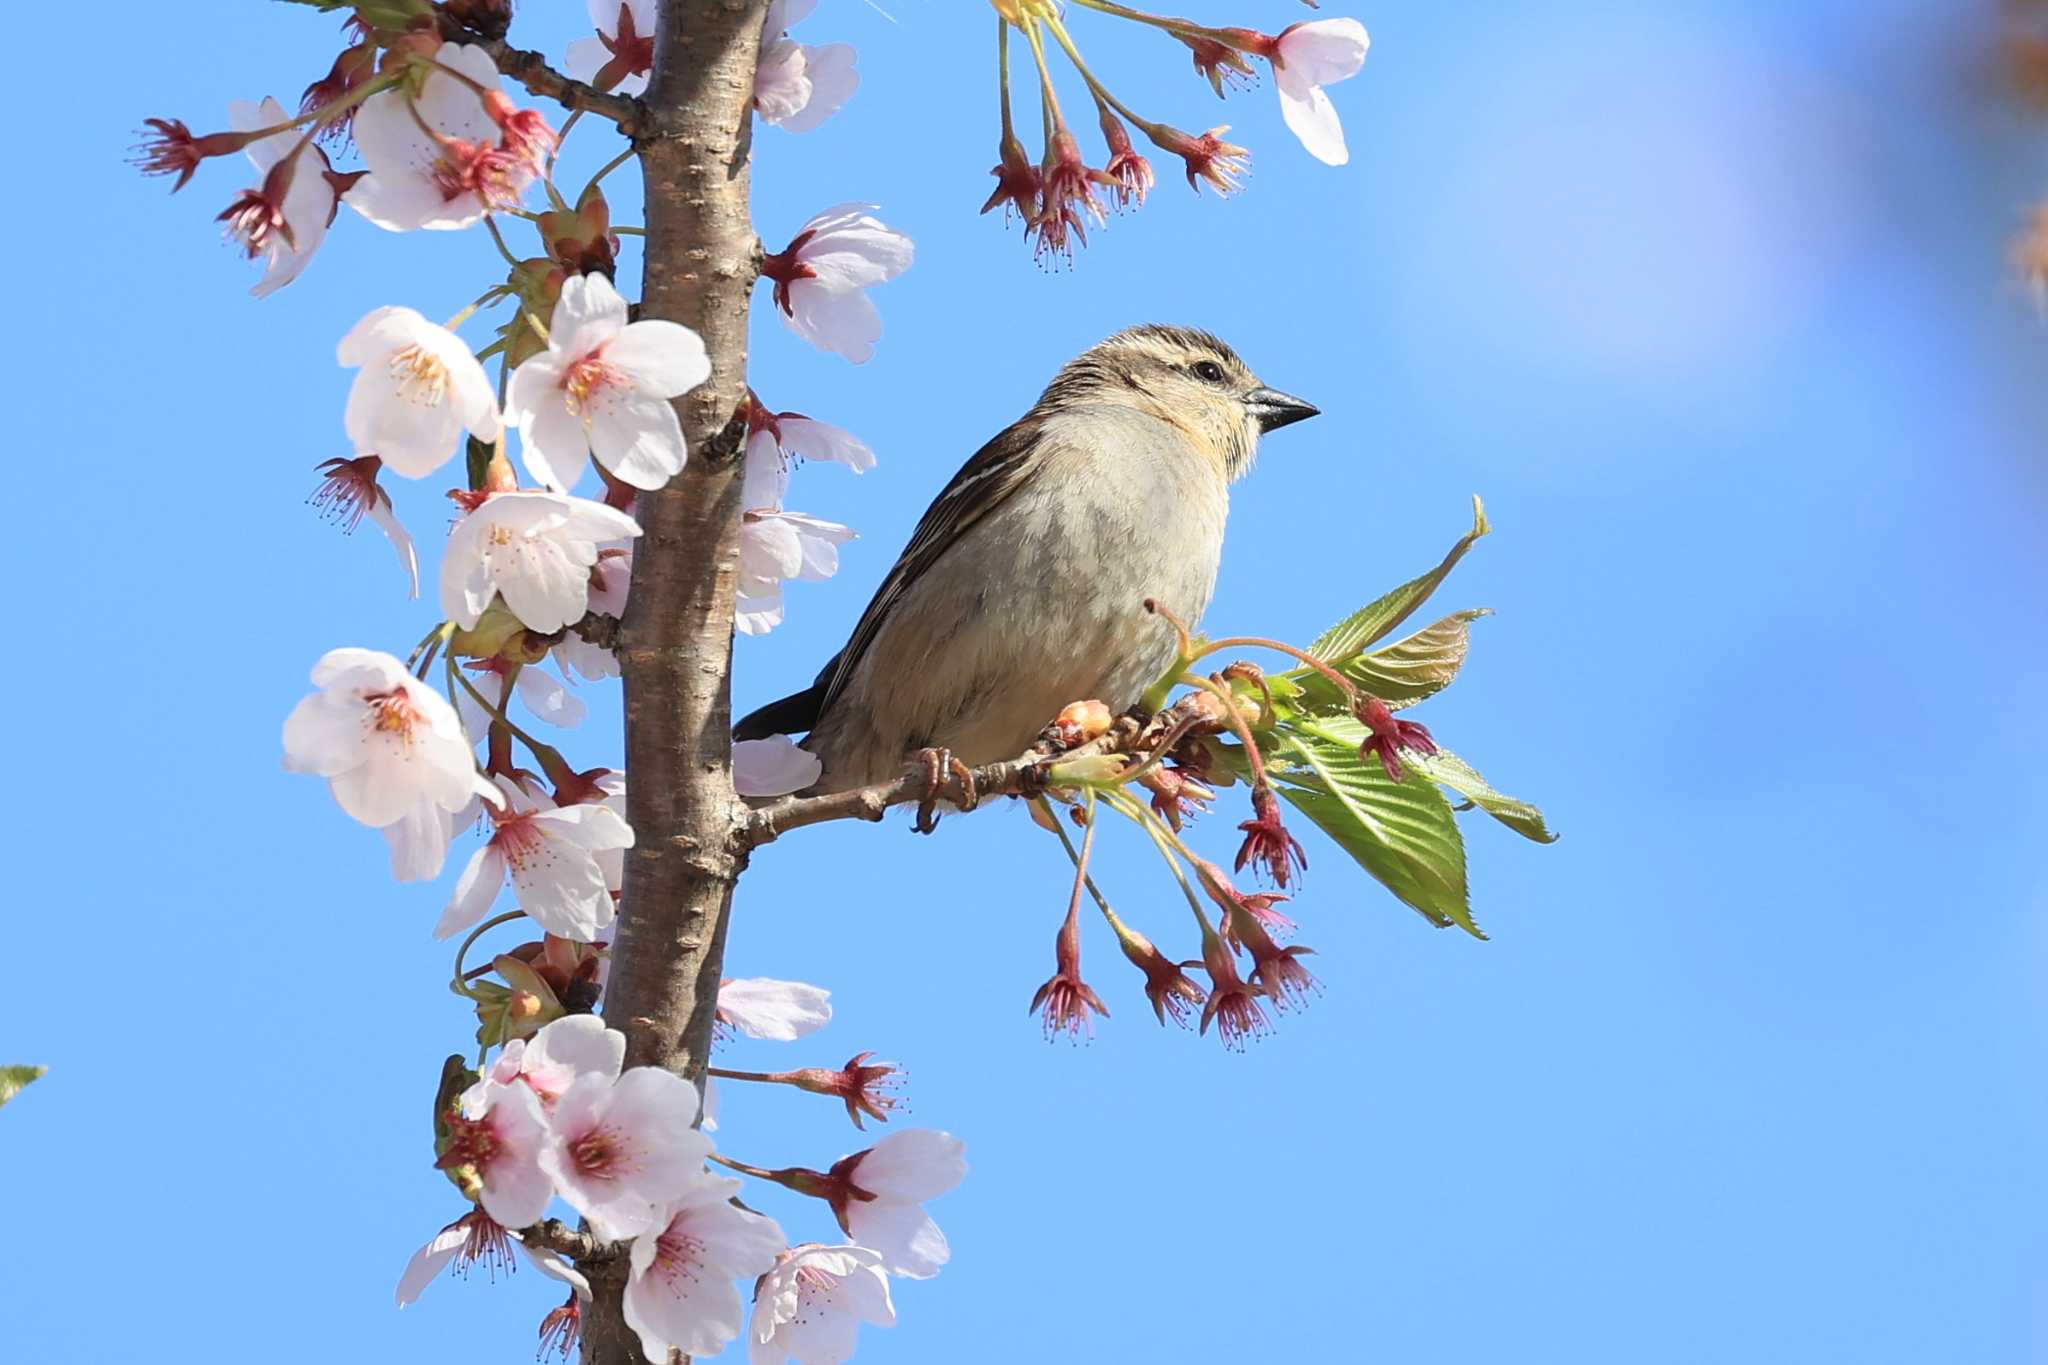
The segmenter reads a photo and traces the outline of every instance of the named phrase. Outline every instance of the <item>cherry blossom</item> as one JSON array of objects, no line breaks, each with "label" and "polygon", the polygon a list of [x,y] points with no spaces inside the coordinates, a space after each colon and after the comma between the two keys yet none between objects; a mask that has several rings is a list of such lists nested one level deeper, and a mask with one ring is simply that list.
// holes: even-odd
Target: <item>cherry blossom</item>
[{"label": "cherry blossom", "polygon": [[870,358],[881,329],[879,314],[864,290],[898,276],[912,263],[912,240],[870,216],[875,204],[848,203],[830,208],[808,221],[784,250],[763,262],[763,275],[774,283],[773,301],[790,328],[819,348],[861,364]]},{"label": "cherry blossom", "polygon": [[510,1269],[509,1247],[515,1246],[541,1274],[569,1285],[579,1299],[591,1297],[587,1278],[552,1252],[527,1247],[516,1232],[503,1227],[480,1210],[475,1210],[443,1228],[414,1254],[403,1271],[395,1296],[398,1308],[408,1307],[443,1268],[453,1261],[460,1275],[479,1262],[494,1276],[500,1265]]},{"label": "cherry blossom", "polygon": [[368,173],[349,190],[343,201],[370,221],[391,231],[469,227],[494,209],[516,205],[528,184],[541,173],[553,133],[531,118],[516,120],[498,87],[498,72],[487,51],[475,45],[443,44],[432,58],[439,70],[428,74],[415,97],[402,85],[369,97],[357,110],[352,133]]},{"label": "cherry blossom", "polygon": [[854,1242],[877,1252],[888,1272],[911,1278],[930,1278],[951,1258],[944,1233],[923,1209],[921,1202],[949,1192],[965,1175],[964,1143],[946,1132],[912,1128],[886,1138],[872,1148],[836,1162],[829,1176],[837,1186],[830,1198],[841,1228]]},{"label": "cherry blossom", "polygon": [[754,1314],[748,1335],[750,1365],[780,1365],[791,1359],[802,1365],[841,1365],[853,1356],[860,1322],[891,1328],[896,1321],[886,1276],[877,1253],[858,1246],[828,1246],[810,1243],[789,1249],[756,1285]]},{"label": "cherry blossom", "polygon": [[701,1181],[711,1142],[692,1127],[698,1112],[698,1093],[688,1082],[658,1067],[635,1067],[614,1080],[597,1073],[580,1076],[558,1100],[540,1160],[560,1195],[589,1221],[595,1234],[611,1240],[638,1236],[664,1226],[667,1207]]},{"label": "cherry blossom", "polygon": [[[263,180],[259,195],[267,201],[275,185],[278,230],[240,239],[250,256],[264,258],[267,271],[250,292],[262,298],[292,282],[305,268],[323,241],[339,201],[326,154],[296,131],[286,130],[250,142],[244,152]],[[268,97],[259,104],[237,100],[230,104],[230,125],[239,134],[283,124],[290,118],[277,100]],[[229,218],[232,229],[238,220]]]},{"label": "cherry blossom", "polygon": [[821,581],[836,572],[839,561],[837,546],[855,538],[853,529],[803,514],[776,510],[758,510],[745,513],[740,535],[740,561],[738,578],[736,627],[744,634],[764,634],[782,621],[784,613],[781,586],[782,580]]},{"label": "cherry blossom", "polygon": [[858,87],[857,52],[846,43],[810,47],[786,37],[786,30],[809,15],[815,7],[815,0],[772,0],[764,22],[753,100],[754,111],[764,120],[796,133],[815,129],[846,103]]},{"label": "cherry blossom", "polygon": [[733,782],[738,795],[751,798],[775,797],[800,791],[816,782],[822,774],[822,762],[786,736],[778,735],[762,739],[737,741],[733,750]]},{"label": "cherry blossom", "polygon": [[1353,18],[1335,18],[1294,24],[1279,34],[1270,57],[1284,121],[1311,154],[1328,165],[1344,165],[1349,158],[1341,124],[1333,105],[1323,87],[1356,75],[1366,58],[1370,39],[1364,26]]},{"label": "cherry blossom", "polygon": [[464,629],[474,628],[495,594],[524,626],[539,634],[552,634],[583,618],[588,607],[591,569],[598,563],[600,543],[637,537],[641,530],[630,516],[602,503],[552,492],[507,492],[490,496],[457,523],[450,535],[443,562],[441,596],[443,612]]},{"label": "cherry blossom", "polygon": [[515,694],[535,717],[562,728],[576,728],[588,712],[584,701],[570,690],[564,681],[535,666],[515,666],[496,659],[466,661],[463,668],[478,675],[474,684],[491,706],[490,710],[466,687],[457,687],[455,703],[467,734],[482,739],[492,721],[493,711],[504,707]]},{"label": "cherry blossom", "polygon": [[779,507],[787,486],[787,474],[792,461],[800,458],[840,463],[858,475],[876,466],[875,454],[866,443],[842,428],[793,412],[771,413],[756,400],[749,405],[745,474],[745,507]]},{"label": "cherry blossom", "polygon": [[419,593],[418,553],[413,538],[397,518],[392,501],[377,479],[383,461],[376,454],[351,458],[334,458],[316,466],[324,478],[308,501],[350,535],[366,517],[382,531],[393,546],[410,584],[409,597],[417,600]]},{"label": "cherry blossom", "polygon": [[725,979],[720,985],[716,1008],[716,1021],[719,1025],[759,1040],[793,1041],[809,1035],[824,1027],[832,1017],[829,991],[806,983],[765,978]]},{"label": "cherry blossom", "polygon": [[[599,548],[597,562],[591,567],[586,608],[588,612],[620,619],[624,615],[630,583],[633,559],[628,543],[616,542]],[[572,673],[595,682],[620,675],[620,667],[614,651],[584,638],[571,631],[550,651],[566,676]]]},{"label": "cherry blossom", "polygon": [[657,489],[682,468],[687,454],[680,424],[669,401],[708,380],[712,370],[702,341],[692,330],[670,321],[648,320],[629,323],[627,303],[602,274],[571,276],[564,284],[551,320],[548,349],[523,362],[510,379],[506,414],[520,429],[524,464],[533,477],[559,492],[574,486],[590,456],[620,480],[638,489]]},{"label": "cherry blossom", "polygon": [[509,876],[521,909],[549,933],[578,942],[593,942],[615,919],[615,905],[598,853],[632,846],[633,833],[622,817],[604,804],[588,803],[557,807],[549,798],[509,779],[499,779],[505,807],[492,812],[496,830],[464,870],[435,929],[435,937],[442,940],[481,921]]},{"label": "cherry blossom", "polygon": [[471,1172],[479,1183],[475,1195],[486,1213],[499,1224],[512,1228],[524,1228],[540,1220],[553,1194],[551,1182],[538,1163],[548,1127],[537,1094],[530,1086],[486,1080],[465,1097],[459,1111],[446,1116],[447,1143],[437,1163],[443,1170]]},{"label": "cherry blossom", "polygon": [[586,0],[596,36],[571,42],[566,51],[567,74],[599,89],[633,97],[644,93],[653,62],[656,15],[654,0]]},{"label": "cherry blossom", "polygon": [[454,455],[464,427],[485,442],[497,439],[502,422],[491,384],[480,364],[460,337],[409,308],[385,305],[364,316],[336,347],[338,364],[359,369],[350,389],[345,415],[345,428],[359,456],[377,455],[392,472],[410,479],[431,475]]},{"label": "cherry blossom", "polygon": [[735,1279],[753,1279],[770,1270],[787,1244],[780,1227],[770,1218],[733,1206],[731,1199],[741,1189],[741,1181],[707,1176],[669,1206],[657,1228],[637,1236],[631,1246],[629,1278],[622,1297],[625,1321],[635,1332],[649,1361],[669,1360],[674,1350],[696,1358],[714,1354],[741,1334],[743,1310]]},{"label": "cherry blossom", "polygon": [[580,1077],[591,1073],[614,1081],[622,1072],[626,1041],[623,1033],[607,1028],[596,1015],[576,1014],[552,1021],[528,1039],[508,1041],[484,1078],[464,1093],[461,1103],[466,1116],[479,1117],[489,1100],[491,1086],[522,1085],[534,1094],[543,1113],[551,1113],[562,1095]]},{"label": "cherry blossom", "polygon": [[312,671],[311,682],[320,691],[301,700],[287,719],[283,733],[286,769],[326,777],[335,800],[350,817],[372,828],[404,827],[394,838],[395,872],[405,881],[438,875],[451,826],[449,817],[467,808],[476,796],[497,804],[503,797],[476,773],[473,754],[454,710],[443,697],[414,678],[396,658],[378,651],[345,647],[325,654]]}]

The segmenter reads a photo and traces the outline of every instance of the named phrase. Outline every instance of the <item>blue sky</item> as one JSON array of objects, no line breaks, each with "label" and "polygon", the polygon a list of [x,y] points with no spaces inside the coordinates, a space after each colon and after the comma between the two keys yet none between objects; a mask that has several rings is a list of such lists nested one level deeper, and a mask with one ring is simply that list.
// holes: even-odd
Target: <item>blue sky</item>
[{"label": "blue sky", "polygon": [[[1492,607],[1463,680],[1421,716],[1504,788],[1542,802],[1564,839],[1550,849],[1469,827],[1480,943],[1429,928],[1318,840],[1297,914],[1326,993],[1245,1056],[1156,1026],[1106,937],[1087,939],[1089,974],[1115,1011],[1090,1047],[1047,1046],[1025,1013],[1065,902],[1061,856],[1012,810],[952,821],[928,841],[890,825],[809,829],[765,853],[743,886],[728,969],[828,985],[839,1014],[811,1043],[733,1045],[730,1065],[833,1064],[866,1047],[909,1064],[914,1122],[962,1134],[973,1171],[936,1209],[956,1256],[936,1281],[898,1286],[899,1327],[866,1337],[863,1360],[1678,1360],[2031,1361],[2043,1357],[2048,918],[2041,870],[2045,331],[2004,266],[2004,242],[2048,182],[2040,128],[1998,98],[1990,4],[1857,0],[1364,6],[1372,58],[1337,95],[1354,161],[1329,171],[1294,146],[1263,86],[1219,111],[1172,45],[1078,13],[1074,29],[1124,98],[1187,128],[1228,119],[1259,154],[1249,190],[1229,204],[1167,184],[1063,273],[1036,270],[1015,231],[976,217],[995,141],[989,22],[980,5],[828,0],[802,37],[859,44],[864,89],[824,130],[758,138],[757,221],[772,245],[825,204],[867,198],[918,241],[917,266],[877,294],[888,332],[865,368],[812,352],[763,314],[752,374],[766,400],[853,428],[879,451],[878,470],[804,469],[791,505],[860,528],[836,580],[792,587],[789,624],[738,649],[742,706],[789,691],[835,648],[933,491],[1071,352],[1148,318],[1208,325],[1326,416],[1277,436],[1238,497],[1211,627],[1301,639],[1441,553],[1481,492],[1496,525],[1441,600]],[[142,116],[216,124],[230,97],[291,96],[333,55],[328,21],[283,5],[145,6],[103,12],[91,61],[24,66],[4,93],[13,141],[17,515],[6,553],[33,626],[7,675],[12,844],[23,865],[0,1057],[53,1069],[0,1117],[9,1238],[10,1345],[20,1360],[523,1358],[549,1286],[444,1282],[403,1314],[388,1299],[405,1256],[459,1207],[429,1163],[425,1115],[438,1061],[469,1031],[429,932],[446,889],[391,886],[380,842],[278,766],[278,727],[319,653],[343,643],[403,649],[430,624],[370,532],[344,540],[305,507],[314,462],[344,452],[334,339],[378,303],[449,315],[491,279],[481,237],[392,237],[346,217],[305,279],[260,305],[209,220],[242,180],[215,169],[174,200],[120,164]],[[822,1164],[860,1144],[825,1101],[732,1092],[721,1145],[753,1162]],[[1105,839],[1105,884],[1126,917],[1160,935],[1178,930],[1173,894],[1127,838]],[[1196,17],[1275,28],[1304,14],[1283,0],[1187,0]],[[18,16],[18,50],[76,53],[72,21],[49,5]],[[559,53],[582,6],[533,2],[522,37]],[[615,703],[597,696],[578,761],[613,762]],[[826,1236],[817,1208],[764,1197],[794,1236]],[[416,530],[444,516],[425,484],[399,490]]]}]

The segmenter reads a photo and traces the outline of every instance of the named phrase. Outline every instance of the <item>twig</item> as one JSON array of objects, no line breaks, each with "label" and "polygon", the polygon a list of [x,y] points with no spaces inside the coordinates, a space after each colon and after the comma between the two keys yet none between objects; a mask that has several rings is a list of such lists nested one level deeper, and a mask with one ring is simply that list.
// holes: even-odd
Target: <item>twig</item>
[{"label": "twig", "polygon": [[502,39],[483,36],[472,31],[444,12],[439,15],[440,32],[445,39],[478,46],[490,55],[502,75],[517,82],[534,95],[553,99],[576,113],[594,113],[610,120],[630,137],[638,135],[643,107],[636,98],[599,91],[590,84],[572,79],[553,68],[541,52],[516,48]]},{"label": "twig", "polygon": [[548,1250],[578,1262],[593,1263],[614,1259],[621,1249],[617,1244],[603,1241],[586,1231],[573,1228],[558,1220],[549,1219],[517,1231],[518,1238],[527,1248]]}]

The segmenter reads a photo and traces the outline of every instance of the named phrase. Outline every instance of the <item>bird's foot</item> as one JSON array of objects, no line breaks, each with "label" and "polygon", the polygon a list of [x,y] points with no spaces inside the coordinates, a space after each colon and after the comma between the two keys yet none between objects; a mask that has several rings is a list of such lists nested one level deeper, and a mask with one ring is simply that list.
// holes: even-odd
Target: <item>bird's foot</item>
[{"label": "bird's foot", "polygon": [[935,747],[919,751],[918,761],[922,768],[926,790],[919,803],[913,828],[916,833],[931,834],[938,826],[937,804],[947,797],[949,783],[957,786],[957,792],[952,798],[957,809],[964,813],[975,809],[979,802],[978,786],[972,770],[947,749]]}]

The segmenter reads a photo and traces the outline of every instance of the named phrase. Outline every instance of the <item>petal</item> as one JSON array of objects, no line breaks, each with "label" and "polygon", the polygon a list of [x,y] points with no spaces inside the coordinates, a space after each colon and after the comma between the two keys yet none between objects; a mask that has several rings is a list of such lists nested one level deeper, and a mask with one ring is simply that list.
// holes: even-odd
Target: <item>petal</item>
[{"label": "petal", "polygon": [[495,844],[488,842],[473,855],[460,878],[434,931],[436,940],[443,940],[480,922],[488,912],[505,880],[505,862]]},{"label": "petal", "polygon": [[908,1202],[932,1199],[955,1188],[965,1176],[964,1142],[940,1130],[912,1129],[889,1135],[868,1151],[856,1167],[853,1179],[863,1189],[889,1200]]},{"label": "petal", "polygon": [[517,675],[516,684],[520,699],[536,717],[561,728],[577,728],[587,713],[587,708],[582,699],[569,690],[564,682],[534,666],[527,666]]},{"label": "petal", "polygon": [[804,48],[806,71],[811,87],[808,101],[799,109],[782,119],[780,126],[794,134],[813,130],[841,109],[858,88],[857,51],[851,44],[836,43]]},{"label": "petal", "polygon": [[731,979],[720,984],[716,1009],[721,1020],[744,1034],[762,1040],[793,1041],[820,1030],[832,1017],[829,991],[807,983],[766,978]]},{"label": "petal", "polygon": [[786,448],[808,459],[824,460],[842,464],[856,473],[864,473],[876,465],[876,458],[871,448],[851,433],[834,425],[804,417],[784,416],[779,421],[781,441]]},{"label": "petal", "polygon": [[1276,76],[1283,119],[1313,157],[1329,165],[1344,165],[1349,159],[1340,120],[1330,99],[1319,85],[1297,85],[1288,79],[1283,68]]},{"label": "petal", "polygon": [[601,345],[618,337],[627,327],[629,312],[627,303],[604,274],[593,273],[568,277],[563,284],[560,296],[549,323],[550,350],[556,357],[572,362],[587,355]]},{"label": "petal", "polygon": [[404,1270],[396,1290],[396,1305],[402,1309],[415,1301],[424,1288],[459,1251],[467,1239],[467,1230],[457,1223],[443,1229],[413,1255]]},{"label": "petal", "polygon": [[950,1258],[950,1248],[942,1231],[919,1204],[880,1200],[850,1203],[847,1212],[848,1237],[880,1254],[889,1272],[909,1278],[931,1278]]},{"label": "petal", "polygon": [[400,882],[429,881],[440,876],[453,832],[452,821],[446,812],[429,800],[421,799],[398,821],[384,827],[382,832],[390,848],[394,879]]},{"label": "petal", "polygon": [[703,340],[696,332],[678,323],[649,319],[629,325],[606,347],[605,358],[629,373],[641,391],[657,398],[678,397],[709,380],[712,370]]},{"label": "petal", "polygon": [[815,783],[823,773],[820,758],[796,745],[788,736],[778,735],[758,740],[742,740],[733,744],[733,780],[739,796],[755,798],[774,797],[799,791]]},{"label": "petal", "polygon": [[687,453],[679,421],[669,401],[637,394],[609,392],[591,410],[588,432],[589,448],[599,463],[620,480],[642,490],[660,489],[683,468]]},{"label": "petal", "polygon": [[872,358],[875,341],[881,336],[882,324],[876,307],[863,291],[833,292],[818,286],[815,281],[801,280],[790,287],[792,312],[782,315],[787,326],[819,349],[838,354],[855,363],[863,363]]}]

